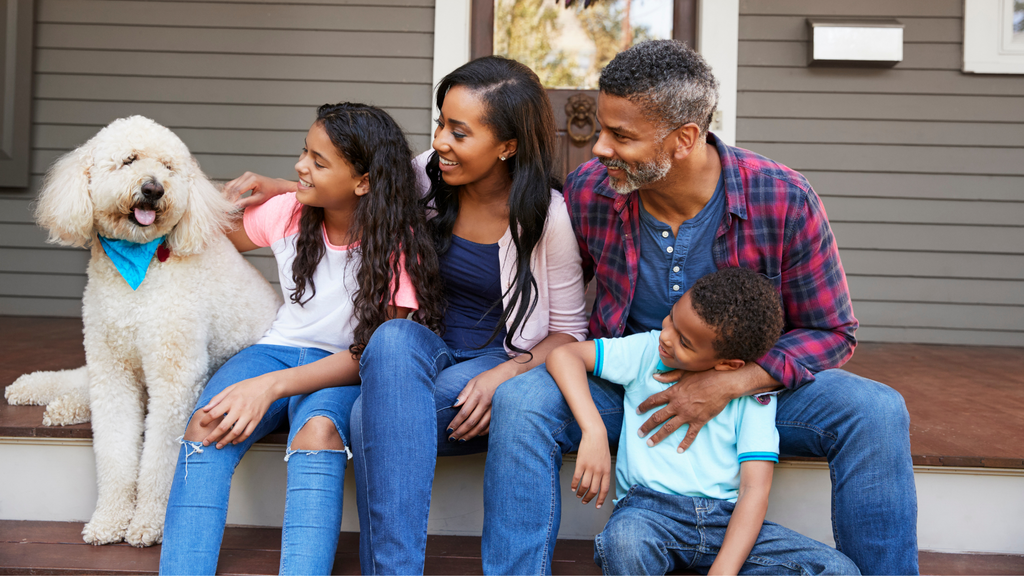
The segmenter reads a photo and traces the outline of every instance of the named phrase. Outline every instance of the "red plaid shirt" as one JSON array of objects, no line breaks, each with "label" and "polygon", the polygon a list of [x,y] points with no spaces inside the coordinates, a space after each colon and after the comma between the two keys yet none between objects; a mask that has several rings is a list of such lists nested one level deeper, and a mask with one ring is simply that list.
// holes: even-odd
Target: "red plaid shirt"
[{"label": "red plaid shirt", "polygon": [[[717,147],[724,174],[727,208],[713,244],[713,257],[717,268],[740,267],[751,269],[767,276],[782,293],[785,320],[784,333],[774,348],[757,363],[779,382],[792,389],[814,380],[815,372],[840,366],[853,354],[857,321],[854,317],[845,276],[835,241],[821,201],[801,174],[748,150],[727,146],[709,133],[708,141]],[[596,277],[596,300],[589,326],[591,338],[622,336],[637,282],[640,222],[636,191],[623,197],[608,186],[606,168],[595,158],[576,169],[566,180],[564,194],[583,260],[585,279]]]}]

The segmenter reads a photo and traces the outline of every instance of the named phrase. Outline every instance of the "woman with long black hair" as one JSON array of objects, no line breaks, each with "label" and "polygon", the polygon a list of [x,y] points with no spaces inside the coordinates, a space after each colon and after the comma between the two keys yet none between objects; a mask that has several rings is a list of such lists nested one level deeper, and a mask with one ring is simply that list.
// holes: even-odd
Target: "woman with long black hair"
[{"label": "woman with long black hair", "polygon": [[[498,57],[484,57],[456,69],[439,83],[436,102],[439,113],[431,151],[417,158],[422,187],[430,189],[425,201],[434,214],[427,224],[439,257],[447,304],[443,337],[410,320],[391,320],[378,327],[361,358],[362,394],[352,411],[352,435],[360,525],[360,555],[363,574],[411,574],[423,572],[429,507],[436,457],[486,451],[492,395],[503,382],[543,363],[548,352],[558,345],[586,337],[584,291],[578,247],[555,173],[555,127],[550,103],[536,75],[524,64]],[[485,501],[503,495],[486,494]]]}]

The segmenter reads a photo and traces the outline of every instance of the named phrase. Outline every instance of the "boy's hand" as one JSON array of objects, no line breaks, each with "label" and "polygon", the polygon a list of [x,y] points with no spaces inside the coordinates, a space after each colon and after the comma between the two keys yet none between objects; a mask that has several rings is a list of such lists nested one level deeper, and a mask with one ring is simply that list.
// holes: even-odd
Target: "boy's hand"
[{"label": "boy's hand", "polygon": [[601,508],[611,487],[611,466],[610,451],[607,438],[600,435],[590,435],[584,434],[578,451],[576,465],[570,489],[576,493],[577,498],[582,498],[581,502],[586,505],[596,496],[596,508]]}]

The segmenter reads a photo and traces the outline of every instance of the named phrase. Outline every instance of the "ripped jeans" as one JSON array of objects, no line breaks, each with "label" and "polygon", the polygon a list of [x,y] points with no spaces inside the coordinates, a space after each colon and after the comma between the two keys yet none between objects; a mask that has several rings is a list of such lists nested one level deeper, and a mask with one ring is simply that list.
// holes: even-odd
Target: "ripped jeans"
[{"label": "ripped jeans", "polygon": [[[235,468],[251,445],[287,421],[290,425],[287,453],[287,490],[282,535],[280,574],[329,574],[332,570],[342,518],[343,478],[348,458],[350,410],[360,392],[360,386],[341,386],[281,399],[272,404],[250,437],[238,444],[218,449],[213,445],[203,447],[200,442],[182,441],[166,513],[160,564],[160,574],[215,574],[226,519],[231,481]],[[308,364],[331,354],[323,349],[254,345],[236,354],[212,377],[201,395],[193,414],[229,385],[270,372]],[[346,447],[345,451],[329,450],[291,450],[293,439],[306,422],[319,415],[332,421]]]}]

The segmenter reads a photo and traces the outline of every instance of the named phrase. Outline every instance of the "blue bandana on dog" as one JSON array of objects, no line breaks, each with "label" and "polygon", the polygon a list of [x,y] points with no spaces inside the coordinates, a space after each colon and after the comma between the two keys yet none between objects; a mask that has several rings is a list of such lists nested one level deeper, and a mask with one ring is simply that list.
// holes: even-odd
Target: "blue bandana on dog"
[{"label": "blue bandana on dog", "polygon": [[136,290],[143,281],[152,258],[165,237],[161,237],[144,244],[139,244],[124,240],[110,239],[99,236],[100,241],[107,255],[132,289]]}]

